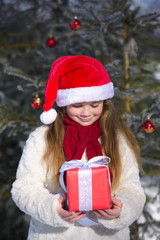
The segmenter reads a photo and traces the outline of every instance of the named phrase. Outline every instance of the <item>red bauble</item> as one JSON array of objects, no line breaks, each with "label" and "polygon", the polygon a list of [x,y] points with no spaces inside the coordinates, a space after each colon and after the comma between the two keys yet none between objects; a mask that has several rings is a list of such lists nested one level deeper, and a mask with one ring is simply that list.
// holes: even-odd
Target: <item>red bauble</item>
[{"label": "red bauble", "polygon": [[50,48],[54,47],[56,44],[56,42],[54,38],[53,37],[49,37],[46,41],[46,46]]},{"label": "red bauble", "polygon": [[77,18],[76,16],[74,19],[70,24],[70,27],[72,30],[76,30],[75,31],[80,29],[81,23]]},{"label": "red bauble", "polygon": [[148,120],[145,121],[142,126],[143,131],[145,131],[147,133],[151,133],[155,130],[155,126],[153,122],[152,121],[148,119]]},{"label": "red bauble", "polygon": [[33,97],[32,103],[31,103],[33,108],[37,109],[41,108],[42,104],[42,101],[40,97],[39,99],[38,93],[35,97],[34,99]]}]

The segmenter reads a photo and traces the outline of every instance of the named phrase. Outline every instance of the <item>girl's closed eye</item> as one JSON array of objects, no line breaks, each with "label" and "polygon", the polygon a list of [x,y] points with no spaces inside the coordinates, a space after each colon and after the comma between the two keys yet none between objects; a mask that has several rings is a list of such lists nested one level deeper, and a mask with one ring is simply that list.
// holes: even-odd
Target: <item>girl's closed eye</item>
[{"label": "girl's closed eye", "polygon": [[79,108],[83,106],[80,104],[73,104],[72,106],[75,108]]},{"label": "girl's closed eye", "polygon": [[[101,103],[103,102],[101,101],[98,102],[88,103],[88,105],[94,108],[98,107],[100,104]],[[83,107],[84,104],[79,103],[71,105],[76,108],[79,108]]]},{"label": "girl's closed eye", "polygon": [[94,108],[98,107],[99,105],[99,103],[97,103],[89,105]]},{"label": "girl's closed eye", "polygon": [[95,102],[90,104],[91,107],[95,108],[99,106],[102,102],[103,101],[98,101],[100,102]]}]

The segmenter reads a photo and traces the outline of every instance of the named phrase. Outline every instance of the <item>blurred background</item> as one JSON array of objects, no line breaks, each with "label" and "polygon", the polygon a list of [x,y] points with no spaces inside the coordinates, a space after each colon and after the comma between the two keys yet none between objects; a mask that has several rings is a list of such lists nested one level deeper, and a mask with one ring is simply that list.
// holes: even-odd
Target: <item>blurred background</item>
[{"label": "blurred background", "polygon": [[143,164],[144,172],[141,176],[141,181],[147,197],[147,201],[143,213],[138,221],[131,226],[131,240],[160,240],[160,43],[160,0],[93,0],[89,1],[81,0],[0,0],[0,7],[0,223],[0,240],[26,240],[27,236],[29,217],[23,214],[15,205],[11,198],[10,191],[13,182],[16,176],[16,171],[23,147],[29,133],[36,127],[40,125],[39,116],[42,111],[42,105],[44,101],[44,87],[53,61],[64,55],[86,55],[96,58],[105,66],[115,86],[115,102],[127,125],[131,126],[141,147],[141,159]]}]

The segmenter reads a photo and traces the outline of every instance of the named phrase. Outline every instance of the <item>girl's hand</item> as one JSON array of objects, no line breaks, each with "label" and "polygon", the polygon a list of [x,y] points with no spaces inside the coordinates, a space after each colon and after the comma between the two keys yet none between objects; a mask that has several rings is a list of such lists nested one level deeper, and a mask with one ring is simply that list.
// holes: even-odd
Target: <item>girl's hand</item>
[{"label": "girl's hand", "polygon": [[86,215],[85,213],[81,212],[72,212],[68,211],[63,208],[66,198],[66,197],[65,193],[64,195],[60,196],[59,201],[59,205],[58,203],[57,209],[56,209],[59,215],[64,221],[69,222],[74,222],[79,220]]},{"label": "girl's hand", "polygon": [[119,217],[121,212],[122,207],[122,203],[119,199],[115,199],[117,198],[111,196],[112,208],[105,210],[98,210],[93,212],[99,217],[107,220],[111,220]]}]

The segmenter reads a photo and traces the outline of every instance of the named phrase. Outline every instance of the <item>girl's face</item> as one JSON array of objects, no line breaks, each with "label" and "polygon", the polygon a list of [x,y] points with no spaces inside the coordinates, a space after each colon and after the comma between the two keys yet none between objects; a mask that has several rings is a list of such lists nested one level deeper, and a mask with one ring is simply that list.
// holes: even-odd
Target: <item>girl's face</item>
[{"label": "girl's face", "polygon": [[102,113],[103,109],[103,101],[94,102],[89,102],[77,103],[66,106],[67,115],[68,115],[70,119],[76,122],[82,126],[87,126],[92,125],[95,121],[99,119]]}]

